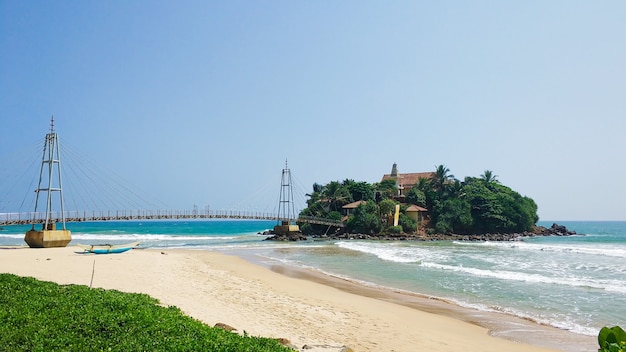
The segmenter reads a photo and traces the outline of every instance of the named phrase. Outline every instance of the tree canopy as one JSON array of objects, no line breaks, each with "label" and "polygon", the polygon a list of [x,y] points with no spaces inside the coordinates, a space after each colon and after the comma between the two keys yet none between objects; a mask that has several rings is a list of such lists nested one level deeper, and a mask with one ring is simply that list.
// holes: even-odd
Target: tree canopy
[{"label": "tree canopy", "polygon": [[[498,181],[496,175],[488,169],[479,177],[467,177],[462,181],[456,179],[445,165],[437,165],[432,178],[422,178],[401,197],[398,193],[398,186],[395,180],[388,179],[372,184],[347,179],[342,182],[333,181],[325,185],[315,184],[307,202],[308,207],[302,211],[302,215],[316,216],[337,219],[347,215],[342,206],[355,201],[366,201],[351,212],[347,218],[347,230],[352,232],[373,233],[398,230],[391,229],[395,204],[402,204],[402,213],[400,217],[399,225],[404,232],[414,232],[419,224],[406,214],[407,207],[413,204],[427,209],[429,231],[445,234],[451,233],[464,234],[509,233],[529,231],[538,220],[536,203],[530,198],[521,195]],[[326,230],[308,225],[307,230],[314,232]]]}]

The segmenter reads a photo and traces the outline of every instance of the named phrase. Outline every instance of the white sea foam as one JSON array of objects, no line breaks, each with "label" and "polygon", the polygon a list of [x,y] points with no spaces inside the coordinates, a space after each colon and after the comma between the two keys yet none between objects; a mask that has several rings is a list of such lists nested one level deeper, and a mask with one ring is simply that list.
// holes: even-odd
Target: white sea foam
[{"label": "white sea foam", "polygon": [[306,245],[296,245],[289,243],[283,243],[271,241],[260,241],[258,242],[250,242],[230,244],[214,244],[206,245],[205,248],[211,250],[234,250],[263,249],[286,249],[319,248],[324,246]]},{"label": "white sea foam", "polygon": [[459,306],[485,312],[498,313],[502,313],[532,321],[542,324],[584,335],[593,336],[597,335],[598,328],[584,326],[577,323],[571,317],[566,315],[542,316],[507,307],[493,306],[477,303],[470,303],[465,301],[452,298],[448,298],[449,301]]},{"label": "white sea foam", "polygon": [[156,241],[203,241],[226,240],[231,240],[241,237],[239,236],[182,236],[159,234],[92,234],[86,233],[84,234],[72,234],[73,239],[92,240],[112,240],[116,241],[121,240],[133,240]]},{"label": "white sea foam", "polygon": [[521,241],[511,242],[488,242],[453,242],[457,245],[491,247],[506,249],[510,249],[532,251],[544,251],[570,253],[585,254],[622,258],[626,258],[626,247],[611,245],[610,247],[606,245],[596,244],[593,246],[589,246],[570,244],[561,244],[557,245],[549,244],[530,243]]},{"label": "white sea foam", "polygon": [[624,281],[620,281],[612,280],[612,283],[608,284],[607,285],[605,289],[607,290],[605,291],[616,292],[626,294],[626,287]]},{"label": "white sea foam", "polygon": [[481,277],[485,277],[511,281],[548,284],[562,285],[574,287],[583,287],[616,292],[626,292],[625,282],[616,280],[591,280],[587,278],[551,277],[538,274],[501,270],[490,270],[460,266],[447,265],[429,262],[423,262],[419,265],[423,267],[463,273]]},{"label": "white sea foam", "polygon": [[337,247],[374,255],[382,260],[399,263],[418,263],[424,260],[442,261],[447,259],[447,255],[439,251],[435,251],[431,249],[414,246],[405,246],[396,244],[369,242],[354,242],[338,242]]},{"label": "white sea foam", "polygon": [[26,234],[0,234],[0,238],[5,238],[18,239],[22,239],[25,235]]},{"label": "white sea foam", "polygon": [[300,268],[320,273],[327,276],[355,283],[364,286],[388,290],[401,293],[417,295],[428,298],[438,298],[438,297],[421,294],[411,291],[388,286],[381,285],[373,282],[357,279],[353,277],[339,274],[321,269],[321,268],[308,265],[302,262],[283,258],[279,258],[272,256],[262,254],[258,255],[260,256],[274,262],[278,262],[286,265]]}]

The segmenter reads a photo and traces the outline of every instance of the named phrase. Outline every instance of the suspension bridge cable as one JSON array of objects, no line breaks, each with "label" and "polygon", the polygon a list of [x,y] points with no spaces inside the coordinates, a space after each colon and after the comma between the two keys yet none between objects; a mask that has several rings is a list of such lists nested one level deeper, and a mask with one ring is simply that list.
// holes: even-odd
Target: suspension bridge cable
[{"label": "suspension bridge cable", "polygon": [[[294,175],[292,175],[292,177],[295,181],[296,186],[296,190],[295,194],[299,197],[299,202],[300,200],[301,204],[305,204],[305,208],[308,205],[306,197],[306,192],[305,190],[306,188],[300,180]],[[300,211],[303,210],[302,208]]]},{"label": "suspension bridge cable", "polygon": [[[89,174],[85,173],[85,177],[95,186],[94,190],[98,192],[98,197],[105,206],[106,207],[115,206],[116,203],[120,202],[125,203],[124,207],[133,208],[142,207],[139,201],[131,197],[135,193],[127,191],[125,192],[119,189],[119,185],[114,182],[113,178],[109,177],[97,177],[101,175],[97,172],[93,172]],[[97,186],[102,185],[106,190],[106,191]],[[86,171],[93,171],[90,169],[86,169]],[[110,205],[106,205],[107,202]]]},{"label": "suspension bridge cable", "polygon": [[[116,202],[113,198],[114,194],[110,191],[108,192],[101,189],[98,185],[104,183],[106,186],[106,182],[99,181],[100,173],[92,170],[85,162],[81,160],[80,156],[74,148],[69,148],[70,154],[76,157],[76,161],[81,165],[78,169],[80,175],[77,173],[74,179],[78,181],[85,193],[89,195],[93,205],[96,210],[102,210],[114,208],[116,207]],[[109,187],[109,190],[115,190],[115,187]],[[86,180],[91,183],[82,182]],[[97,198],[100,201],[96,201]]]},{"label": "suspension bridge cable", "polygon": [[148,201],[143,197],[128,187],[119,175],[115,174],[112,170],[104,170],[88,158],[82,156],[81,152],[65,141],[64,145],[66,150],[70,151],[70,154],[80,166],[79,171],[83,173],[83,177],[79,177],[80,180],[86,179],[92,183],[93,187],[83,186],[97,194],[98,198],[104,203],[110,203],[113,207],[121,201],[126,208],[131,209],[141,209],[149,207],[158,208],[154,202]]},{"label": "suspension bridge cable", "polygon": [[[259,187],[252,192],[244,194],[246,195],[241,199],[228,205],[229,208],[237,209],[241,207],[245,209],[252,209],[256,208],[260,211],[269,212],[267,207],[268,203],[268,199],[270,192],[271,188],[275,185],[276,181],[271,181],[269,180],[265,182]],[[264,208],[260,209],[258,205],[264,203]]]},{"label": "suspension bridge cable", "polygon": [[[95,209],[100,210],[93,196],[92,195],[93,193],[89,191],[85,183],[81,181],[83,179],[82,175],[79,175],[78,171],[73,168],[73,163],[69,162],[64,165],[64,170],[68,170],[67,171],[72,174],[64,179],[72,181],[66,183],[65,189],[66,187],[65,196],[69,195],[72,200],[74,205],[74,209],[78,210],[82,209],[84,210],[88,209],[89,205],[93,206]],[[82,202],[80,206],[76,201],[78,196]],[[78,184],[80,189],[75,189],[73,184]]]},{"label": "suspension bridge cable", "polygon": [[[67,165],[66,169],[73,173],[72,177],[66,177],[66,180],[71,180],[71,182],[67,182],[68,188],[68,194],[72,194],[75,203],[76,197],[80,197],[83,202],[81,206],[75,204],[76,209],[89,209],[102,210],[101,206],[104,201],[108,199],[108,195],[105,192],[105,196],[93,194],[99,190],[97,188],[88,186],[85,180],[90,181],[94,186],[96,182],[92,176],[85,171],[88,169],[80,159],[75,155],[75,151],[73,149],[66,146],[64,155],[69,156],[63,164]],[[74,168],[73,163],[77,162],[79,167]],[[77,189],[74,188],[74,184],[78,185]],[[88,202],[84,195],[86,195],[89,200]],[[96,198],[100,200],[98,203]]]},{"label": "suspension bridge cable", "polygon": [[37,181],[38,174],[35,170],[37,164],[41,157],[42,144],[41,140],[6,156],[8,157],[0,160],[0,164],[9,166],[1,169],[0,176],[0,190],[2,190],[0,197],[0,210],[10,212],[19,211],[23,210],[24,204],[31,205],[30,203],[34,203],[34,189],[33,184]]}]

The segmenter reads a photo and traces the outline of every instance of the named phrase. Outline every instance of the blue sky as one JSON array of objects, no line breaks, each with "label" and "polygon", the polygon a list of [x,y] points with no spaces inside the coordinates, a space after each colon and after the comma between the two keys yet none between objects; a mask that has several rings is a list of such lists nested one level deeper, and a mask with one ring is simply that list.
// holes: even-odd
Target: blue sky
[{"label": "blue sky", "polygon": [[376,183],[397,161],[400,172],[430,171],[444,163],[458,179],[492,170],[501,182],[537,202],[542,220],[626,220],[625,150],[626,113],[626,2],[620,1],[204,1],[26,1],[0,0],[0,160],[8,160],[40,141],[48,130],[50,116],[54,114],[60,138],[104,169],[109,170],[172,209],[187,209],[209,205],[214,209],[272,210],[279,194],[281,172],[286,158],[303,194],[314,184],[349,178]]}]

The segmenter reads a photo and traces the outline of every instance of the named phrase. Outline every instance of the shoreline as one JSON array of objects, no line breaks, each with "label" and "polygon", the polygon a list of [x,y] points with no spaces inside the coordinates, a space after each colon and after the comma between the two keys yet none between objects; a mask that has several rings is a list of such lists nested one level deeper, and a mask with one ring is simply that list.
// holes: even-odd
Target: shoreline
[{"label": "shoreline", "polygon": [[[48,249],[17,248],[13,250],[0,249],[0,272],[32,277],[61,284],[90,285],[90,276],[95,273],[92,286],[129,292],[145,293],[157,299],[164,305],[175,305],[187,314],[212,326],[218,323],[225,323],[251,335],[290,339],[295,347],[318,346],[319,351],[339,351],[342,346],[348,346],[355,351],[412,351],[416,349],[434,351],[548,351],[552,350],[581,351],[592,350],[585,346],[578,345],[578,349],[563,349],[565,341],[570,345],[573,341],[555,339],[553,348],[539,347],[536,341],[520,343],[504,339],[495,328],[482,325],[484,313],[461,315],[462,307],[441,301],[380,288],[371,288],[357,283],[318,273],[285,266],[268,267],[249,261],[243,256],[200,250],[166,250],[140,249],[121,254],[101,255],[80,254],[77,247]],[[536,339],[538,333],[547,327],[528,322],[520,328],[515,321],[511,328],[525,329],[529,326],[538,325],[527,334]],[[494,321],[497,326],[504,318],[498,314]],[[493,330],[496,337],[489,335],[488,330]]]},{"label": "shoreline", "polygon": [[488,335],[516,342],[563,351],[596,351],[596,337],[579,334],[564,330],[529,319],[512,315],[504,312],[484,311],[459,305],[452,301],[446,299],[398,289],[391,287],[370,286],[348,278],[343,278],[310,269],[296,267],[280,264],[266,266],[271,270],[285,276],[316,282],[328,286],[333,287],[348,293],[376,299],[404,306],[424,312],[443,316],[488,329]]}]

